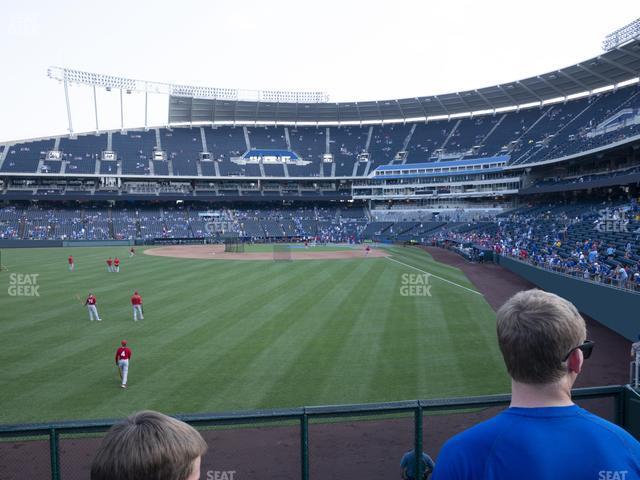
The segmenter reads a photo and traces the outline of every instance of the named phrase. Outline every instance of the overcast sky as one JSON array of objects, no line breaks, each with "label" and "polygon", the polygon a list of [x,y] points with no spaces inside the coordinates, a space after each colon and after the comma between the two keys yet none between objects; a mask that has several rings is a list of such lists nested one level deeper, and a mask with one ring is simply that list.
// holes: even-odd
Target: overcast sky
[{"label": "overcast sky", "polygon": [[[615,2],[540,0],[535,2],[497,1],[432,1],[324,0],[315,2],[299,0],[223,1],[129,1],[113,0],[109,2],[25,0],[21,2],[4,2],[0,32],[1,86],[0,141],[66,133],[67,121],[62,84],[46,78],[46,68],[53,65],[148,80],[231,88],[317,90],[328,92],[332,101],[389,99],[451,92],[512,81],[570,65],[599,54],[604,35],[640,17],[640,5],[637,0],[624,0]],[[93,103],[89,88],[74,86],[70,90],[75,132],[94,130]],[[119,94],[101,91],[98,97],[101,128],[119,128]],[[143,96],[125,96],[125,122],[128,127],[143,126]],[[151,102],[150,123],[158,126],[167,122],[167,97],[156,97]]]}]

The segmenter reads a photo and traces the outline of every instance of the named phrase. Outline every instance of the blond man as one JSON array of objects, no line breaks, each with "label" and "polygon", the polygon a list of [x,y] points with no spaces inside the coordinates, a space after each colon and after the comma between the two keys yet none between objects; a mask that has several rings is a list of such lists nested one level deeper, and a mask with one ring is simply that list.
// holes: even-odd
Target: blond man
[{"label": "blond man", "polygon": [[492,419],[479,424],[449,440],[440,452],[434,472],[434,480],[481,479],[485,480],[498,479],[538,480],[544,478],[563,479],[640,478],[640,443],[621,428],[586,411],[574,404],[571,399],[571,389],[583,368],[584,360],[590,356],[594,344],[586,339],[586,323],[572,304],[558,296],[538,290],[530,290],[517,293],[501,307],[497,314],[497,330],[498,342],[509,374],[512,380],[512,397],[510,407]]},{"label": "blond man", "polygon": [[201,457],[207,449],[207,445],[199,433],[192,427],[171,417],[152,411],[141,411],[116,424],[107,432],[91,465],[91,480],[200,480],[200,467]]}]

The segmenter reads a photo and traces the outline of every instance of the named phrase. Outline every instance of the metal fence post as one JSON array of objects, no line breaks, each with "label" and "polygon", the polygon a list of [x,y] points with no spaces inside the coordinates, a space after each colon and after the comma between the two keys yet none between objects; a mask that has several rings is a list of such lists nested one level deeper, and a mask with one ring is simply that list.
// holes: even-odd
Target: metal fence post
[{"label": "metal fence post", "polygon": [[616,394],[615,399],[615,423],[618,425],[623,426],[625,422],[625,392],[621,388],[621,391]]},{"label": "metal fence post", "polygon": [[415,472],[415,479],[422,479],[424,471],[424,466],[422,461],[423,443],[423,410],[420,401],[418,401],[418,405],[414,412],[414,432],[415,438],[414,438]]},{"label": "metal fence post", "polygon": [[308,437],[308,416],[305,409],[300,418],[300,438],[301,460],[301,480],[308,480],[309,476],[309,466]]},{"label": "metal fence post", "polygon": [[50,439],[50,446],[51,468],[51,476],[52,480],[60,480],[59,457],[59,450],[58,446],[59,434],[55,428],[51,428],[49,433]]}]

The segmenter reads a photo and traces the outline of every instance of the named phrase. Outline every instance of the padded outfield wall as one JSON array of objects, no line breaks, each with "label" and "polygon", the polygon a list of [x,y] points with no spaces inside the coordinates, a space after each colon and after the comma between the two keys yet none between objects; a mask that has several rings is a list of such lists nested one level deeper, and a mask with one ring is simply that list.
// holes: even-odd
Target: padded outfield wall
[{"label": "padded outfield wall", "polygon": [[544,290],[561,296],[575,304],[579,311],[589,316],[630,340],[635,341],[640,333],[640,319],[637,314],[640,310],[640,293],[630,291],[598,284],[578,278],[549,271],[509,257],[498,256],[498,264],[517,274]]},{"label": "padded outfield wall", "polygon": [[12,240],[2,239],[0,242],[0,249],[5,248],[38,248],[61,247],[90,247],[113,246],[127,246],[134,245],[134,240],[71,240],[67,241],[57,240]]}]

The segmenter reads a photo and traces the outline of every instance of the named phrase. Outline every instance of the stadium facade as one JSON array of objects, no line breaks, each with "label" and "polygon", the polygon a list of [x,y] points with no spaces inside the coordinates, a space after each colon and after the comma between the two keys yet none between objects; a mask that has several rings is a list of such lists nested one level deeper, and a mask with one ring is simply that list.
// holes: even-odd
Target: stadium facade
[{"label": "stadium facade", "polygon": [[[382,101],[331,103],[320,93],[309,96],[262,95],[257,101],[240,100],[232,91],[170,89],[168,126],[61,136],[6,143],[0,146],[0,197],[1,201],[94,202],[194,202],[218,203],[240,202],[360,204],[371,210],[414,211],[413,219],[458,211],[494,215],[517,206],[541,193],[583,191],[593,188],[634,188],[640,177],[638,150],[640,143],[640,40],[635,39],[589,60],[556,71],[505,84],[450,94]],[[91,75],[71,70],[79,81],[93,81]],[[121,80],[127,89],[136,87],[134,81]],[[58,77],[66,81],[66,69]]]}]

